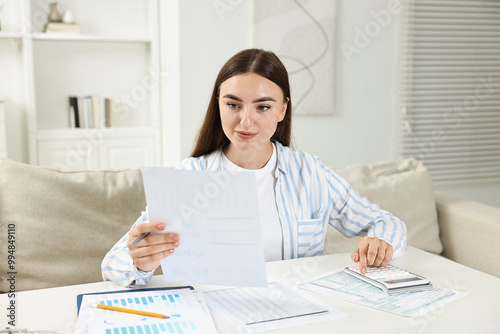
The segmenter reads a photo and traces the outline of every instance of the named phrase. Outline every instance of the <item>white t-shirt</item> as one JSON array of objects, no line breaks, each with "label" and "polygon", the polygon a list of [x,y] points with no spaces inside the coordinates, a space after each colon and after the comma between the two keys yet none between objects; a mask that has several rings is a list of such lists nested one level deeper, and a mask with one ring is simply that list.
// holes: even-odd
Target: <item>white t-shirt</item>
[{"label": "white t-shirt", "polygon": [[[271,261],[282,260],[282,230],[275,199],[275,189],[276,181],[275,172],[277,165],[277,157],[275,145],[273,143],[273,153],[270,159],[264,167],[258,170],[254,170],[256,179],[257,195],[259,210],[262,237],[265,257],[265,261]],[[228,171],[250,171],[233,164],[223,153],[222,164],[223,168]]]}]

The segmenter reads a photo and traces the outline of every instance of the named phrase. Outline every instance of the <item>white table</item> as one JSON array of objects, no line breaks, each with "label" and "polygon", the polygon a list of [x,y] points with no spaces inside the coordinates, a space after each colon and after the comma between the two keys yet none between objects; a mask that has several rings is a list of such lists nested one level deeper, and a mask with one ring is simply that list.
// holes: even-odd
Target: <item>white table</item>
[{"label": "white table", "polygon": [[[394,264],[412,272],[418,273],[430,279],[433,285],[469,293],[468,295],[454,302],[418,318],[410,318],[397,315],[311,292],[306,292],[348,314],[349,318],[331,322],[321,323],[278,331],[282,333],[371,333],[475,333],[500,333],[500,279],[453,262],[442,257],[409,247],[404,256],[393,261]],[[95,283],[30,291],[18,293],[17,306],[17,327],[33,330],[53,330],[63,333],[71,333],[76,319],[76,295],[83,293],[117,290],[124,289],[109,282]],[[293,284],[351,264],[350,253],[339,254],[267,263],[268,276],[279,276]],[[8,300],[7,295],[0,296],[0,328],[7,327],[6,307]],[[236,333],[225,320],[214,314],[214,320],[221,333]],[[147,287],[175,286],[164,281],[163,276],[155,276]],[[204,290],[204,286],[194,286],[199,290]],[[498,265],[498,261],[491,264]]]}]

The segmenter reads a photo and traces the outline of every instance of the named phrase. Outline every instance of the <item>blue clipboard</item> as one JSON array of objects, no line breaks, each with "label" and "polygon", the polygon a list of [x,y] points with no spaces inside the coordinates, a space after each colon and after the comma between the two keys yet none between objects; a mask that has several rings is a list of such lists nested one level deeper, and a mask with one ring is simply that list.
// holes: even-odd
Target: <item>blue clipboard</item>
[{"label": "blue clipboard", "polygon": [[175,287],[164,287],[154,288],[134,289],[122,290],[112,291],[108,291],[92,293],[86,293],[77,295],[77,316],[79,313],[80,309],[83,297],[83,296],[88,295],[110,294],[123,293],[127,293],[137,291],[135,292],[150,291],[162,291],[169,290],[188,289],[193,290],[195,289],[191,286],[179,286]]}]

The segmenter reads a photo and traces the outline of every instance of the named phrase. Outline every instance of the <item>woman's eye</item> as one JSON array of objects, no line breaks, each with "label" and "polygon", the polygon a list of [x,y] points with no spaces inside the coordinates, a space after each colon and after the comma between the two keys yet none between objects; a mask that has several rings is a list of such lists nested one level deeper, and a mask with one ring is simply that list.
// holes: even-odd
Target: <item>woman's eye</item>
[{"label": "woman's eye", "polygon": [[229,103],[226,105],[228,105],[230,109],[237,109],[238,107],[238,105],[234,103]]},{"label": "woman's eye", "polygon": [[271,108],[269,107],[271,106],[264,105],[262,105],[257,108],[261,111],[266,111]]}]

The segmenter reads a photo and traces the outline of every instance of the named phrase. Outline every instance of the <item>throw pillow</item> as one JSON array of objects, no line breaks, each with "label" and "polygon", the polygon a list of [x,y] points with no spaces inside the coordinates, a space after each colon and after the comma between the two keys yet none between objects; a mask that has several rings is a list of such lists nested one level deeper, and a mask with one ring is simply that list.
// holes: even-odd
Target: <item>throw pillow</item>
[{"label": "throw pillow", "polygon": [[[439,235],[439,229],[436,206],[430,174],[421,162],[411,158],[402,160],[382,162],[373,164],[360,164],[334,170],[344,177],[349,183],[351,187],[371,202],[390,212],[405,222],[408,232],[408,245],[437,254],[441,254],[443,248]],[[351,252],[356,249],[360,238],[345,238],[330,225],[326,237],[324,253]]]},{"label": "throw pillow", "polygon": [[[100,265],[104,256],[119,239],[127,232],[146,206],[141,174],[139,170],[107,171],[63,171],[24,164],[0,158],[0,291],[5,292],[10,290],[9,272],[15,272],[15,290],[19,291],[100,281],[102,280]],[[8,244],[9,232],[15,242],[13,267],[9,268],[8,259]]]}]

